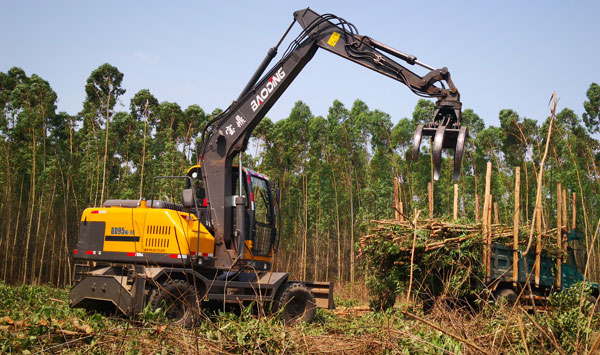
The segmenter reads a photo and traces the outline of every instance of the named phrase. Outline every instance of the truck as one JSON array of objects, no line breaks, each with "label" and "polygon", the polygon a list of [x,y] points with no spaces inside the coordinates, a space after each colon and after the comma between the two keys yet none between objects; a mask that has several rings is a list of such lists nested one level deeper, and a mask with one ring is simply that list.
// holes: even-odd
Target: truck
[{"label": "truck", "polygon": [[[447,68],[437,69],[421,62],[416,58],[366,36],[359,35],[355,26],[342,18],[331,14],[320,15],[308,8],[295,12],[293,21],[275,47],[271,48],[236,100],[221,114],[210,121],[202,133],[199,162],[188,170],[185,176],[159,177],[154,178],[151,196],[137,200],[107,200],[99,207],[86,208],[81,217],[78,243],[73,251],[74,277],[69,297],[71,306],[88,308],[109,307],[130,315],[139,313],[147,307],[165,309],[170,320],[183,326],[191,326],[198,317],[198,310],[203,301],[242,304],[253,302],[268,305],[288,323],[313,320],[316,307],[334,308],[332,283],[292,280],[288,272],[274,272],[273,263],[279,241],[279,191],[267,176],[243,166],[241,157],[256,126],[319,49],[323,49],[398,81],[420,96],[436,99],[432,121],[418,126],[414,137],[413,156],[416,160],[423,135],[431,138],[435,177],[439,177],[443,149],[454,151],[454,178],[458,178],[468,129],[461,126],[462,106],[460,96]],[[302,28],[300,35],[292,41],[278,62],[267,70],[281,43],[296,21]],[[425,68],[426,74],[421,76],[399,64],[398,60]],[[178,185],[180,194],[164,194],[165,186]]]},{"label": "truck", "polygon": [[519,251],[516,266],[517,275],[513,275],[514,261],[513,249],[501,244],[492,244],[492,249],[490,257],[490,275],[488,285],[497,299],[503,299],[512,304],[518,301],[528,308],[535,306],[546,307],[550,293],[561,291],[570,287],[579,282],[589,282],[592,292],[588,299],[592,304],[596,303],[600,290],[598,283],[586,281],[584,274],[584,270],[587,263],[587,253],[579,253],[583,250],[575,246],[585,238],[578,230],[574,229],[565,234],[567,243],[566,257],[561,262],[561,269],[560,282],[557,276],[557,263],[555,259],[543,254],[540,257],[539,283],[534,282],[534,269],[535,257],[531,255],[528,256]]}]

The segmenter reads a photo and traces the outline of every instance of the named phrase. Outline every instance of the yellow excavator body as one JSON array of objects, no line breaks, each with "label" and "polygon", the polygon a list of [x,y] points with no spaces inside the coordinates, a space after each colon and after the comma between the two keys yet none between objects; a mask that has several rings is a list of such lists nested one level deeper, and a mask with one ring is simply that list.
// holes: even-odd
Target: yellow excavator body
[{"label": "yellow excavator body", "polygon": [[[138,206],[134,207],[121,204],[116,200],[105,203],[106,207],[98,208],[88,208],[83,212],[81,220],[83,225],[90,223],[103,223],[104,227],[102,250],[93,250],[90,252],[106,252],[135,253],[137,257],[141,254],[166,254],[179,256],[184,255],[195,255],[212,257],[214,252],[214,238],[206,228],[193,214],[176,210],[160,208],[149,208],[148,205],[158,201],[140,201]],[[89,253],[89,250],[81,250],[82,253]]]}]

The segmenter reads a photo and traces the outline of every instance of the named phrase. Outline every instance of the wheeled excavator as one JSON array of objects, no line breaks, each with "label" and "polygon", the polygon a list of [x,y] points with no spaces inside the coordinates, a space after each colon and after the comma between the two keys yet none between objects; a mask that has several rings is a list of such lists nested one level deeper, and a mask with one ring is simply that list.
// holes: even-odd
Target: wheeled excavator
[{"label": "wheeled excavator", "polygon": [[[417,158],[422,137],[430,137],[435,179],[439,178],[442,149],[454,150],[454,178],[458,180],[467,129],[461,126],[461,107],[460,96],[447,68],[436,69],[421,62],[416,58],[359,33],[354,25],[333,14],[320,15],[307,8],[294,12],[293,21],[275,47],[271,48],[236,100],[222,113],[208,123],[202,134],[201,160],[182,177],[155,177],[150,198],[138,200],[106,200],[101,207],[86,208],[81,217],[79,238],[74,252],[74,279],[70,294],[70,306],[87,308],[108,307],[129,314],[138,314],[146,307],[165,309],[168,318],[184,326],[192,325],[201,301],[225,303],[250,303],[269,304],[287,322],[313,320],[316,307],[334,308],[332,283],[291,280],[288,272],[273,272],[272,267],[279,240],[279,192],[269,178],[242,165],[241,157],[256,126],[320,48],[398,81],[419,96],[436,99],[432,122],[417,127],[412,151],[413,159]],[[175,181],[181,181],[181,204],[155,198],[154,186]],[[295,23],[302,27],[301,33],[292,41],[277,63],[267,70],[279,47]],[[397,62],[424,67],[428,72],[422,77]]]}]

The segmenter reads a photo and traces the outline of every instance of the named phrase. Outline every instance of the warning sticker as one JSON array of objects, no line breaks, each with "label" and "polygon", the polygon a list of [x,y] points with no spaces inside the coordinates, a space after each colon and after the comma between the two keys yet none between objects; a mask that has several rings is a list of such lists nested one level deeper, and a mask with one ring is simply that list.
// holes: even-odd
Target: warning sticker
[{"label": "warning sticker", "polygon": [[327,43],[333,47],[335,47],[340,36],[340,34],[336,32],[333,32],[329,39]]}]

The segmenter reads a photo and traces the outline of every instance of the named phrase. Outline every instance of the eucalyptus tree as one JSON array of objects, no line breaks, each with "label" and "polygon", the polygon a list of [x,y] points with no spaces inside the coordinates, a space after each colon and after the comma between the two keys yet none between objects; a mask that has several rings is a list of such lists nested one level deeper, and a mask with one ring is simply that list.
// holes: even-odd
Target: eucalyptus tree
[{"label": "eucalyptus tree", "polygon": [[586,96],[588,100],[583,103],[585,111],[583,114],[583,121],[586,127],[591,134],[600,132],[600,85],[596,83],[592,83],[586,92]]},{"label": "eucalyptus tree", "polygon": [[[42,253],[40,259],[46,268],[42,274],[41,266],[38,280],[60,285],[69,282],[70,278],[66,275],[70,272],[65,265],[69,265],[70,252],[74,245],[78,232],[80,214],[84,206],[80,198],[78,187],[81,185],[82,177],[78,175],[81,153],[80,149],[81,145],[80,138],[76,131],[80,124],[80,117],[61,112],[52,117],[48,139],[50,143],[50,159],[49,168],[53,171],[54,185],[50,200],[55,202],[45,201],[48,213],[46,224],[45,238],[51,238],[48,242],[49,248],[43,247],[42,251],[49,249],[46,254]],[[45,254],[48,260],[44,260]],[[53,225],[48,229],[49,224]]]},{"label": "eucalyptus tree", "polygon": [[[364,212],[368,211],[362,219],[366,222],[371,219],[379,219],[392,218],[394,214],[393,205],[393,183],[395,175],[394,172],[393,152],[391,138],[392,123],[389,115],[377,110],[369,112],[370,149],[373,152],[368,164],[368,174],[369,180],[365,187]],[[364,223],[360,233],[366,232]]]},{"label": "eucalyptus tree", "polygon": [[[22,176],[22,185],[29,193],[26,202],[26,210],[24,211],[18,206],[17,216],[23,214],[27,223],[24,229],[19,229],[19,219],[17,218],[12,246],[11,265],[12,273],[17,266],[21,281],[25,282],[35,268],[28,268],[32,262],[38,243],[31,242],[32,236],[38,236],[43,209],[38,206],[38,200],[44,200],[44,183],[49,181],[44,173],[46,166],[46,144],[48,123],[51,117],[55,115],[57,97],[47,81],[35,74],[28,78],[21,69],[14,69],[7,79],[14,78],[12,90],[9,95],[2,95],[8,98],[8,112],[10,116],[10,141],[13,159],[11,170]],[[15,261],[14,253],[19,231],[25,234],[18,241],[23,242],[24,256]],[[23,189],[20,188],[19,198],[21,202]],[[29,250],[31,245],[33,250]]]},{"label": "eucalyptus tree", "polygon": [[184,164],[189,165],[190,163],[195,164],[200,160],[193,157],[191,147],[195,140],[200,134],[208,122],[208,118],[203,109],[197,105],[189,105],[183,112],[179,126],[179,130],[182,134],[180,135],[183,145]]},{"label": "eucalyptus tree", "polygon": [[111,141],[118,142],[114,149],[115,159],[117,162],[116,167],[117,171],[116,176],[116,185],[114,191],[114,195],[120,198],[137,198],[138,188],[137,184],[140,183],[134,177],[135,163],[139,161],[143,152],[143,123],[136,120],[130,113],[124,112],[118,112],[114,115],[112,126]]},{"label": "eucalyptus tree", "polygon": [[325,158],[330,170],[331,178],[331,187],[334,193],[334,201],[335,229],[332,233],[335,237],[337,248],[336,252],[337,266],[337,279],[342,280],[343,270],[344,265],[342,262],[343,234],[342,230],[344,217],[344,211],[348,211],[344,207],[347,194],[343,182],[346,171],[346,166],[345,161],[350,155],[348,144],[343,144],[345,141],[346,130],[343,124],[348,118],[349,112],[340,101],[335,100],[329,110],[327,118],[328,130],[326,136],[327,142],[325,150]]},{"label": "eucalyptus tree", "polygon": [[158,100],[154,97],[148,89],[142,89],[134,95],[130,102],[130,107],[131,117],[135,123],[141,127],[141,152],[139,157],[135,160],[134,165],[136,169],[136,173],[139,172],[139,185],[138,189],[139,193],[139,198],[143,197],[145,182],[144,174],[146,163],[146,156],[148,141],[153,129],[156,125],[158,121],[159,104]]},{"label": "eucalyptus tree", "polygon": [[182,153],[178,150],[178,146],[181,141],[180,123],[183,116],[183,112],[178,104],[165,101],[159,104],[158,109],[158,119],[156,124],[153,142],[150,148],[153,161],[153,176],[162,175],[171,175],[169,176],[179,175],[184,171],[186,167],[183,163]]},{"label": "eucalyptus tree", "polygon": [[[91,73],[86,82],[85,88],[86,98],[83,104],[83,109],[81,113],[84,118],[84,128],[88,128],[87,136],[93,140],[87,148],[95,148],[95,151],[86,160],[88,173],[93,173],[95,169],[90,169],[94,160],[99,152],[98,145],[101,141],[96,132],[104,123],[104,150],[102,168],[101,192],[99,198],[100,203],[104,200],[106,183],[107,159],[109,155],[109,123],[114,114],[114,108],[119,97],[125,93],[125,89],[121,87],[124,74],[119,71],[115,66],[106,63],[101,65]],[[94,193],[93,201],[91,192],[90,193],[90,199],[95,205],[98,204],[97,189]],[[97,147],[91,147],[95,142]],[[110,193],[106,191],[107,197]]]},{"label": "eucalyptus tree", "polygon": [[475,209],[479,208],[481,195],[480,193],[482,186],[479,186],[482,180],[480,175],[485,172],[482,166],[478,166],[474,158],[475,150],[475,140],[479,133],[485,129],[485,124],[482,118],[472,109],[464,109],[462,116],[462,125],[468,128],[469,136],[465,144],[465,148],[461,170],[460,185],[460,196],[462,200],[460,204],[463,208],[465,216],[474,220],[476,216]]}]

